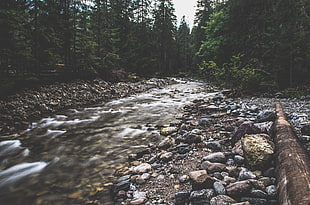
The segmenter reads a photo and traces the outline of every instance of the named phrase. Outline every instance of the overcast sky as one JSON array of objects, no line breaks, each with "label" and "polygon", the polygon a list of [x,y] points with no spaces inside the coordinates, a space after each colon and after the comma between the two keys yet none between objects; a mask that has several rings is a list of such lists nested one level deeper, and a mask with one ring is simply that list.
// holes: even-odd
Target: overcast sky
[{"label": "overcast sky", "polygon": [[197,9],[195,9],[197,2],[197,0],[173,0],[174,5],[176,12],[175,14],[177,15],[178,23],[179,25],[180,20],[184,14],[186,17],[186,19],[191,28],[192,27],[194,19],[195,11]]}]

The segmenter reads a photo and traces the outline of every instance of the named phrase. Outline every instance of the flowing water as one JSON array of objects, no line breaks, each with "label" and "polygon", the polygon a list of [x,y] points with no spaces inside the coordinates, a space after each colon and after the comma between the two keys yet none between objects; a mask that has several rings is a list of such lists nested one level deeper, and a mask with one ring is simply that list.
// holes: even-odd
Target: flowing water
[{"label": "flowing water", "polygon": [[112,101],[108,103],[81,109],[71,109],[48,118],[44,118],[33,124],[22,136],[0,141],[0,190],[0,204],[13,205],[18,204],[47,204],[56,205],[85,204],[111,204],[109,190],[115,169],[123,166],[127,159],[128,155],[144,148],[150,143],[155,143],[161,140],[162,138],[155,127],[168,124],[178,116],[182,115],[181,108],[196,99],[205,99],[218,93],[206,93],[206,84],[199,82],[192,82],[179,81],[179,83],[160,89],[155,89],[130,97]]}]

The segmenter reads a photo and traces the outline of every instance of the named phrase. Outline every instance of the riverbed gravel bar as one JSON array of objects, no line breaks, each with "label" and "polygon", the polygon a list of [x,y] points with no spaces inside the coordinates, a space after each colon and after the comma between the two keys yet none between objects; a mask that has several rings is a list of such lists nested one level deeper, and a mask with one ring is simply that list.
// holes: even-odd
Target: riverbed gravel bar
[{"label": "riverbed gravel bar", "polygon": [[[275,170],[275,147],[272,137],[272,125],[276,118],[275,107],[275,102],[281,101],[289,119],[296,129],[297,135],[305,147],[309,152],[309,123],[310,109],[308,100],[250,97],[252,98],[230,98],[227,90],[221,92],[219,89],[219,94],[207,99],[197,99],[184,107],[176,121],[160,129],[161,134],[166,138],[157,144],[149,144],[148,148],[134,155],[128,156],[128,163],[123,168],[116,170],[115,174],[118,178],[112,188],[115,204],[119,205],[128,204],[145,204],[150,205],[155,204],[198,205],[226,205],[230,204],[239,205],[268,205],[279,204],[277,189],[277,182]],[[209,85],[211,90],[217,90],[213,86]]]}]

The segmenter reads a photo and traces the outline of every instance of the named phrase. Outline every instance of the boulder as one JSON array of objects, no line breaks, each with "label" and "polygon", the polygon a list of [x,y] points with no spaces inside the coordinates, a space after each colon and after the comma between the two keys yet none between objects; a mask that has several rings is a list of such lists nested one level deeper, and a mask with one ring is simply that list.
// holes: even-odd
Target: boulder
[{"label": "boulder", "polygon": [[245,135],[242,139],[242,146],[246,162],[251,168],[256,169],[263,169],[265,168],[267,164],[269,164],[274,153],[275,152],[274,145],[269,139],[270,138],[268,135],[264,134],[257,134],[253,135]]}]

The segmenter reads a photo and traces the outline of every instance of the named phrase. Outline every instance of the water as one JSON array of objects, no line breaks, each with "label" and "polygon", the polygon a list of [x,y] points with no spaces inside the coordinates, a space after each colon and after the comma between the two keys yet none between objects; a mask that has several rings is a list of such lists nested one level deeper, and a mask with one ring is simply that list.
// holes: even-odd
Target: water
[{"label": "water", "polygon": [[181,112],[181,108],[196,99],[205,99],[218,93],[205,93],[206,85],[200,82],[189,82],[181,81],[177,84],[171,85],[163,89],[154,89],[147,92],[130,97],[112,101],[105,104],[82,109],[71,109],[50,117],[41,120],[35,123],[19,138],[0,142],[0,191],[0,204],[24,204],[44,205],[95,204],[111,204],[109,191],[115,169],[122,167],[126,163],[128,155],[144,148],[150,143],[156,143],[162,139],[156,127],[166,125],[173,121]]}]

